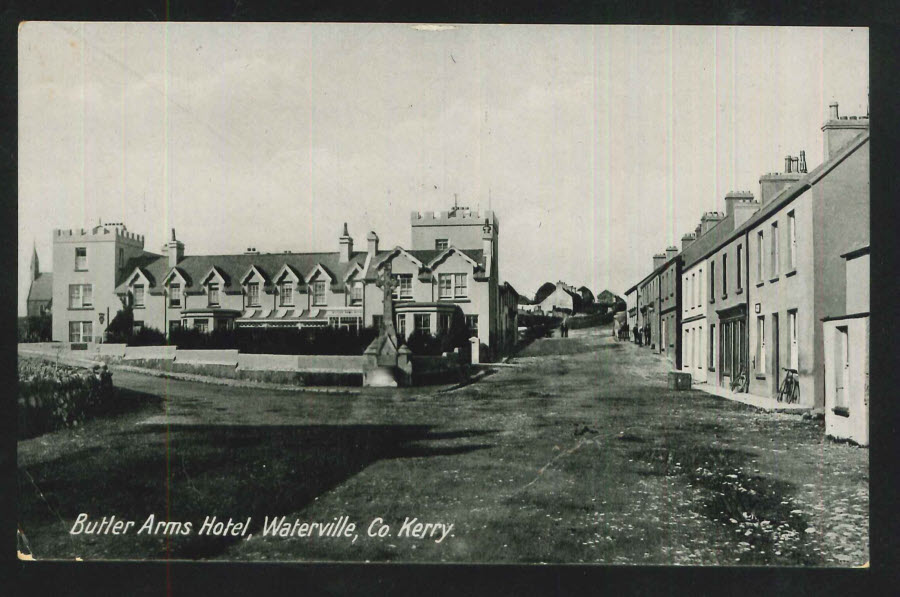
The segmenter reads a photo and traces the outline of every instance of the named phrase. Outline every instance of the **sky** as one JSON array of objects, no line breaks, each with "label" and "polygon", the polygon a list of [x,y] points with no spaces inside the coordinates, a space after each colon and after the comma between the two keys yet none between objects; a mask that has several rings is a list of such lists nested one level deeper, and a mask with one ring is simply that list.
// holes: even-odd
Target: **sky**
[{"label": "sky", "polygon": [[694,229],[704,211],[724,211],[724,196],[730,189],[757,192],[760,174],[783,170],[784,156],[805,150],[810,171],[823,160],[822,126],[831,101],[839,101],[841,115],[866,115],[868,99],[868,30],[855,28],[486,25],[420,26],[409,24],[59,23],[27,22],[19,28],[18,246],[19,314],[24,314],[31,251],[36,248],[43,271],[52,269],[52,229],[90,227],[103,222],[120,222],[146,238],[145,250],[158,252],[173,226],[189,254],[292,251],[336,251],[344,221],[360,250],[370,229],[378,232],[383,248],[410,244],[409,212],[448,210],[457,196],[460,206],[494,210],[500,221],[499,274],[522,294],[532,295],[543,282],[560,280],[598,292],[608,288],[620,295],[651,270],[652,257]]}]

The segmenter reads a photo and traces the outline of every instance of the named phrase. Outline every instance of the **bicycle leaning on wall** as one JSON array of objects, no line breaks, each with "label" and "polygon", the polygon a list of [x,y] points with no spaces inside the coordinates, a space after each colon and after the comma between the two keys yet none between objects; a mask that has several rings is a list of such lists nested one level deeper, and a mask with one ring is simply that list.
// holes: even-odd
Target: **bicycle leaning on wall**
[{"label": "bicycle leaning on wall", "polygon": [[783,367],[782,369],[786,372],[777,397],[778,402],[798,403],[800,390],[799,385],[799,380],[797,376],[797,370]]}]

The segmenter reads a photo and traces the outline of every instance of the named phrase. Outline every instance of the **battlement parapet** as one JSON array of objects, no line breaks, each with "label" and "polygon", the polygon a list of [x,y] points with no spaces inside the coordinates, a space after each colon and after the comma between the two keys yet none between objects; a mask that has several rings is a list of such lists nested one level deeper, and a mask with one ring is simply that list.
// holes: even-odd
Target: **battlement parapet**
[{"label": "battlement parapet", "polygon": [[456,209],[458,210],[442,211],[437,212],[429,211],[420,212],[416,211],[411,212],[411,222],[413,226],[454,225],[472,225],[483,224],[485,219],[492,223],[496,223],[497,219],[495,213],[491,210],[476,211],[465,209]]},{"label": "battlement parapet", "polygon": [[125,240],[135,243],[139,243],[143,247],[145,238],[143,235],[127,231],[123,225],[118,224],[114,225],[102,225],[91,228],[59,229],[53,229],[53,242],[84,241]]}]

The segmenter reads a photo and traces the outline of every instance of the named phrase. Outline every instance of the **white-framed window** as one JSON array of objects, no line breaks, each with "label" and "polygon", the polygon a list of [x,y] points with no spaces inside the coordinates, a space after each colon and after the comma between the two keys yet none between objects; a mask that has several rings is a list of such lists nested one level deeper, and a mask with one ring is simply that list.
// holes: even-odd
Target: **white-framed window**
[{"label": "white-framed window", "polygon": [[697,298],[696,296],[697,302],[697,307],[702,309],[703,301],[703,296],[702,291],[704,287],[702,278],[703,271],[701,267],[698,271]]},{"label": "white-framed window", "polygon": [[362,304],[363,300],[364,286],[363,282],[359,281],[353,281],[351,288],[351,304],[356,305]]},{"label": "white-framed window", "polygon": [[787,213],[788,223],[788,258],[789,268],[793,271],[796,267],[796,253],[797,249],[796,244],[796,227],[795,212],[791,211]]},{"label": "white-framed window", "polygon": [[778,223],[774,221],[771,225],[771,237],[770,241],[771,245],[771,253],[770,257],[771,277],[773,278],[779,274],[780,263],[779,254],[779,244]]},{"label": "white-framed window", "polygon": [[316,281],[312,283],[313,291],[313,299],[312,304],[315,306],[324,306],[326,303],[326,281]]},{"label": "white-framed window", "polygon": [[92,284],[73,284],[69,286],[69,308],[71,309],[92,308]]},{"label": "white-framed window", "polygon": [[414,314],[414,330],[423,330],[430,333],[431,331],[431,318],[430,314]]},{"label": "white-framed window", "polygon": [[727,257],[728,257],[727,253],[723,253],[722,258],[722,294],[723,298],[727,298]]},{"label": "white-framed window", "polygon": [[764,275],[764,231],[760,230],[757,234],[757,281],[762,283]]},{"label": "white-framed window", "polygon": [[736,261],[735,265],[736,275],[736,289],[741,291],[742,287],[742,275],[743,249],[742,244],[738,244],[737,247]]},{"label": "white-framed window", "polygon": [[685,367],[689,369],[692,368],[691,358],[692,356],[691,333],[691,329],[687,329],[686,332],[684,346],[684,355]]},{"label": "white-framed window", "polygon": [[145,290],[143,284],[136,284],[133,286],[134,308],[143,308],[145,303]]},{"label": "white-framed window", "polygon": [[703,368],[703,361],[704,349],[705,337],[703,331],[703,325],[698,326],[695,338],[695,342],[697,347],[697,354],[695,360],[696,366],[699,370]]},{"label": "white-framed window", "polygon": [[259,306],[259,283],[255,282],[250,282],[247,286],[248,306]]},{"label": "white-framed window", "polygon": [[448,313],[438,313],[438,333],[450,331],[451,323],[452,319],[452,314]]},{"label": "white-framed window", "polygon": [[283,281],[280,285],[280,306],[294,306],[294,286],[292,281]]},{"label": "white-framed window", "polygon": [[398,314],[396,317],[396,331],[398,335],[402,337],[406,337],[406,314]]},{"label": "white-framed window", "polygon": [[75,247],[75,271],[85,271],[88,269],[87,256],[87,251],[86,247]]},{"label": "white-framed window", "polygon": [[709,290],[710,302],[715,302],[715,260],[709,262]]},{"label": "white-framed window", "polygon": [[446,250],[449,246],[449,244],[448,239],[436,239],[435,244],[435,249],[438,250]]},{"label": "white-framed window", "polygon": [[202,333],[207,333],[209,330],[209,320],[204,318],[195,318],[194,321],[194,329]]},{"label": "white-framed window", "polygon": [[179,283],[172,283],[169,287],[169,307],[181,307],[182,300],[182,296],[181,287]]},{"label": "white-framed window", "polygon": [[467,297],[468,290],[467,285],[467,274],[463,273],[454,274],[454,294],[456,298],[460,298]]},{"label": "white-framed window", "polygon": [[465,317],[467,329],[469,330],[470,337],[478,335],[478,314],[474,315],[466,315]]},{"label": "white-framed window", "polygon": [[713,371],[715,370],[715,365],[717,358],[717,347],[716,324],[710,324],[709,331],[709,351],[708,370]]},{"label": "white-framed window", "polygon": [[757,371],[762,374],[766,374],[767,370],[766,357],[765,324],[765,316],[761,315],[757,319],[756,358]]},{"label": "white-framed window", "polygon": [[219,284],[214,282],[210,282],[207,287],[208,297],[208,306],[218,306],[220,303],[220,293]]},{"label": "white-framed window", "polygon": [[93,338],[91,321],[71,321],[69,324],[69,341],[75,343],[85,343],[92,342]]},{"label": "white-framed window", "polygon": [[443,274],[439,274],[439,297],[443,299],[453,298],[453,283],[452,274]]},{"label": "white-framed window", "polygon": [[799,370],[799,359],[797,310],[796,309],[788,311],[788,328],[789,340],[788,344],[789,348],[789,367],[795,370]]},{"label": "white-framed window", "polygon": [[394,274],[393,276],[395,283],[393,290],[393,298],[408,299],[412,298],[412,274]]}]

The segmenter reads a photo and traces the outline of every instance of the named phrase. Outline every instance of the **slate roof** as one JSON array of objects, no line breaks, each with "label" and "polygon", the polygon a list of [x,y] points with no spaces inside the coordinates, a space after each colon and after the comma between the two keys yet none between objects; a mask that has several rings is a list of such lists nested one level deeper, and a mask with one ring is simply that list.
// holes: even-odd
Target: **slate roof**
[{"label": "slate roof", "polygon": [[709,253],[722,245],[724,240],[734,231],[734,215],[730,214],[716,224],[698,239],[694,241],[682,252],[683,264],[683,269],[688,269],[698,262],[704,259]]},{"label": "slate roof", "polygon": [[[335,285],[340,287],[347,272],[357,264],[361,267],[365,266],[367,252],[359,251],[352,254],[348,262],[341,264],[339,252],[316,253],[268,253],[246,254],[196,255],[185,256],[176,267],[189,283],[186,292],[201,290],[201,282],[214,266],[223,274],[226,282],[224,291],[237,291],[242,278],[253,265],[267,278],[266,288],[270,288],[274,282],[273,278],[286,264],[305,278],[317,265],[321,265],[332,278]],[[154,282],[155,286],[150,292],[154,294],[161,292],[160,286],[170,271],[167,256],[147,254],[129,261],[117,286],[117,293],[127,292],[126,279],[138,267],[142,268]],[[430,250],[417,250],[408,252],[426,265],[444,251]],[[460,250],[481,265],[483,250]],[[391,249],[378,252],[373,262],[391,253]]]},{"label": "slate roof", "polygon": [[46,272],[44,273],[39,273],[36,279],[32,281],[27,297],[27,301],[52,301],[52,273]]}]

